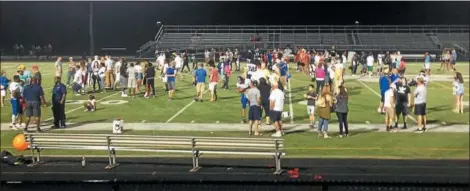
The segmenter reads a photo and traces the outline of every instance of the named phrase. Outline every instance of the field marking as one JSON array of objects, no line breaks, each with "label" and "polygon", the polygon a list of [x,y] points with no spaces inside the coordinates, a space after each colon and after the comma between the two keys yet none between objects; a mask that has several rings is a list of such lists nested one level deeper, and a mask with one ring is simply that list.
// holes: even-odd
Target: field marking
[{"label": "field marking", "polygon": [[290,123],[293,124],[294,124],[294,114],[292,102],[291,86],[291,80],[289,80],[288,83],[289,88],[287,89],[289,89],[288,92],[289,101],[290,117]]},{"label": "field marking", "polygon": [[[169,123],[175,118],[178,116],[193,104],[197,101],[193,100],[192,101],[180,110],[165,122],[165,123]],[[204,91],[203,94],[207,93],[210,90],[208,89]]]},{"label": "field marking", "polygon": [[[381,96],[380,94],[371,88],[366,84],[358,79],[356,80],[359,82],[364,86],[374,93],[380,98]],[[408,119],[409,118],[416,123],[417,123],[417,120],[413,117],[411,115],[407,115]]]},{"label": "field marking", "polygon": [[[105,99],[116,95],[122,92],[120,91],[117,92],[102,98],[96,101],[99,102],[100,102],[100,101]],[[81,109],[83,109],[83,106],[82,106],[75,108],[71,110],[65,112],[65,114],[67,114],[75,111]],[[45,122],[55,119],[52,117],[49,118],[44,121]]]}]

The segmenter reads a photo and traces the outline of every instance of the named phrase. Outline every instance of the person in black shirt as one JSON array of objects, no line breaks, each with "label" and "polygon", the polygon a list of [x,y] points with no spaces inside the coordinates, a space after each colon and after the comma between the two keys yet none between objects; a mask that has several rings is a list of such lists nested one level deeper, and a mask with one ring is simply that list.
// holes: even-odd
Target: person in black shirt
[{"label": "person in black shirt", "polygon": [[308,88],[308,92],[305,94],[304,93],[304,98],[307,99],[307,114],[309,115],[310,123],[312,123],[308,126],[313,129],[312,130],[314,129],[315,119],[315,102],[317,98],[317,95],[315,91],[315,87],[312,83]]},{"label": "person in black shirt", "polygon": [[[270,112],[270,103],[269,99],[271,90],[271,87],[267,82],[265,78],[261,78],[259,79],[260,85],[259,83],[258,89],[260,90],[261,100],[261,105],[265,112],[266,122],[267,125],[271,124],[270,123],[269,110]],[[262,110],[259,111],[262,113]]]},{"label": "person in black shirt", "polygon": [[407,128],[406,124],[408,112],[408,108],[410,107],[411,96],[411,92],[407,82],[405,78],[402,75],[397,83],[397,89],[396,104],[395,109],[396,113],[395,118],[395,124],[394,128],[398,129],[398,122],[400,114],[403,116],[403,120],[404,124],[403,129]]},{"label": "person in black shirt", "polygon": [[151,96],[153,97],[156,95],[155,88],[155,84],[154,80],[155,76],[155,68],[152,63],[149,62],[145,72],[146,84],[146,90],[145,97],[148,98],[150,97],[150,90],[151,88],[152,92]]},{"label": "person in black shirt", "polygon": [[189,55],[186,53],[184,53],[183,58],[183,66],[181,70],[181,72],[183,72],[185,67],[187,67],[189,72],[190,72],[189,63]]}]

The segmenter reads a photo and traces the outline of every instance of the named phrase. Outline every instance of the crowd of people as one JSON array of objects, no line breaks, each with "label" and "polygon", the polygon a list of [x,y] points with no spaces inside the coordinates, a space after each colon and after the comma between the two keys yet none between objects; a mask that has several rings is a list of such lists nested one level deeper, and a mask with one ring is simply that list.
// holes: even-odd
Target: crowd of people
[{"label": "crowd of people", "polygon": [[[414,79],[405,79],[406,64],[400,52],[379,54],[375,57],[372,53],[355,53],[347,66],[347,52],[339,54],[334,47],[323,52],[301,48],[296,48],[294,57],[292,49],[287,48],[283,50],[279,49],[261,52],[258,48],[243,55],[235,48],[233,52],[229,49],[218,53],[213,49],[204,51],[204,62],[197,62],[194,54],[182,53],[157,52],[155,65],[149,61],[129,62],[122,58],[115,59],[109,55],[76,61],[71,56],[65,66],[62,56],[55,63],[55,79],[51,102],[54,115],[54,128],[65,128],[65,97],[69,87],[75,95],[89,94],[89,101],[83,104],[86,112],[96,111],[95,93],[116,90],[121,91],[121,96],[134,98],[140,95],[147,98],[156,97],[155,79],[161,79],[170,102],[174,99],[177,79],[182,79],[185,68],[190,73],[196,90],[194,100],[203,103],[207,82],[210,93],[209,102],[218,101],[218,84],[223,83],[222,89],[229,90],[232,71],[241,71],[240,75],[236,77],[236,92],[240,94],[241,113],[242,123],[248,123],[250,135],[260,136],[259,127],[263,118],[266,124],[274,124],[276,131],[272,136],[279,137],[283,135],[283,118],[285,94],[289,89],[288,82],[292,76],[288,65],[293,56],[298,75],[309,75],[316,84],[310,84],[304,96],[307,102],[307,113],[310,119],[310,126],[313,130],[317,125],[318,137],[329,138],[328,125],[331,118],[331,113],[335,113],[338,119],[341,138],[348,136],[348,102],[349,96],[344,81],[345,72],[348,67],[352,75],[356,75],[358,66],[362,65],[361,76],[379,75],[379,84],[381,96],[378,112],[384,114],[386,130],[392,132],[398,131],[398,122],[401,114],[404,124],[403,128],[407,128],[406,119],[409,114],[408,108],[413,107],[418,123],[418,130],[426,131],[426,86],[430,72],[430,54],[424,54],[423,71]],[[37,65],[33,65],[31,74],[22,64],[11,82],[3,70],[0,79],[2,87],[2,108],[7,89],[11,92],[12,116],[11,127],[27,129],[29,124],[29,117],[34,117],[39,131],[41,103],[47,104],[41,85],[42,77]],[[463,113],[463,78],[461,73],[455,72],[454,88],[455,102],[454,112]],[[64,70],[67,70],[65,84],[61,80]],[[240,61],[244,57],[248,63],[242,67]],[[23,110],[28,120],[22,120]],[[411,86],[416,86],[415,91],[411,92]],[[316,126],[315,115],[319,118]]]}]

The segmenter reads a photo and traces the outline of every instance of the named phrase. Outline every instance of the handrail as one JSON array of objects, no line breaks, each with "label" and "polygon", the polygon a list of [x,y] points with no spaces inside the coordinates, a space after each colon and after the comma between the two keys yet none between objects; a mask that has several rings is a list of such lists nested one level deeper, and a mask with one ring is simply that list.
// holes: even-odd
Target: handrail
[{"label": "handrail", "polygon": [[229,32],[256,33],[256,32],[263,33],[279,33],[282,31],[309,32],[313,33],[316,32],[323,33],[348,32],[352,30],[357,30],[357,32],[378,32],[382,31],[405,32],[419,32],[423,33],[436,32],[469,32],[469,25],[404,25],[400,26],[396,25],[345,25],[341,26],[335,25],[263,25],[166,25],[166,29],[170,32],[192,31],[191,32],[197,31],[203,33],[213,30],[217,33],[224,32]]}]

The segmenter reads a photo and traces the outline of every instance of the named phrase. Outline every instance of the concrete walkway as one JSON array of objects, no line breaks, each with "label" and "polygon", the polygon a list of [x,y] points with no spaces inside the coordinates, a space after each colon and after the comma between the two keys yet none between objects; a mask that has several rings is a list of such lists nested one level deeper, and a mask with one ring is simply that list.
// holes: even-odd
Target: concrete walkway
[{"label": "concrete walkway", "polygon": [[[206,124],[184,123],[124,123],[124,130],[143,130],[166,131],[248,131],[248,124]],[[94,130],[108,130],[112,132],[112,123],[70,123],[65,130],[75,131]],[[454,125],[428,124],[428,132],[445,132],[468,133],[470,128],[469,125]],[[385,128],[383,124],[349,124],[349,131],[365,131],[384,132]],[[284,128],[287,133],[292,132],[297,132],[309,130],[308,124],[285,124]],[[329,132],[338,132],[338,124],[334,123],[329,124]],[[260,129],[262,131],[270,131],[275,128],[271,125],[262,125]],[[408,129],[398,131],[401,132],[413,132],[417,129],[415,125],[409,125]],[[1,130],[3,131],[12,130],[7,123],[1,123]],[[46,130],[50,128],[50,125],[44,125],[42,129]],[[35,126],[31,126],[31,130],[33,130]]]}]

